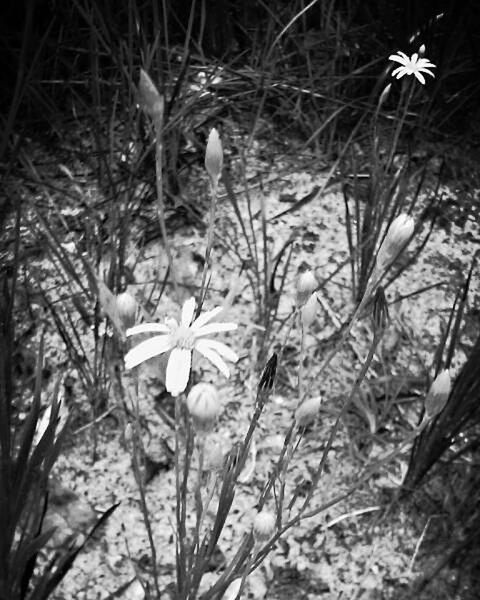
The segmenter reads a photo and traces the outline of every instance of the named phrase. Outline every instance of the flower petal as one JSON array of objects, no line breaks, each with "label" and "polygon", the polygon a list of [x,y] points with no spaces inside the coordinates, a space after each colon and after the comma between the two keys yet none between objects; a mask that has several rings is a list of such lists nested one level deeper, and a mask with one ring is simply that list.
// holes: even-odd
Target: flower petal
[{"label": "flower petal", "polygon": [[225,358],[230,361],[234,362],[238,362],[238,355],[225,344],[219,341],[207,339],[197,340],[195,347],[196,349],[199,344],[202,349],[207,348],[213,350],[218,353],[221,357]]},{"label": "flower petal", "polygon": [[424,77],[421,73],[420,71],[415,71],[414,74],[415,76],[422,85],[423,85],[427,82],[426,81]]},{"label": "flower petal", "polygon": [[206,358],[215,366],[216,366],[223,375],[228,378],[230,374],[228,367],[221,357],[213,350],[204,344],[207,340],[200,340],[195,344],[195,349]]},{"label": "flower petal", "polygon": [[185,301],[182,308],[181,319],[181,324],[186,327],[189,327],[192,322],[193,317],[195,309],[195,298],[191,297],[191,298]]},{"label": "flower petal", "polygon": [[223,307],[218,307],[206,312],[201,315],[195,320],[191,326],[191,329],[195,331],[197,330],[205,324],[223,311]]},{"label": "flower petal", "polygon": [[168,333],[170,330],[168,326],[163,324],[157,323],[144,323],[137,325],[127,329],[126,334],[127,337],[133,335],[144,333]]},{"label": "flower petal", "polygon": [[406,71],[406,67],[402,66],[397,68],[392,72],[392,76],[397,78],[398,79],[405,75]]},{"label": "flower petal", "polygon": [[435,74],[430,71],[430,70],[426,68],[423,68],[419,70],[419,72],[431,75],[433,77],[435,77]]},{"label": "flower petal", "polygon": [[401,64],[401,65],[405,65],[408,59],[401,58],[400,56],[394,55],[390,55],[389,58],[389,60],[397,62]]},{"label": "flower petal", "polygon": [[432,63],[427,59],[420,59],[417,64],[419,68],[423,68],[422,69],[425,67],[430,68],[436,68],[436,65]]},{"label": "flower petal", "polygon": [[228,331],[231,331],[237,329],[237,324],[233,323],[211,323],[197,329],[193,331],[196,338],[197,337]]},{"label": "flower petal", "polygon": [[187,385],[190,374],[192,353],[190,350],[181,348],[174,348],[172,351],[168,360],[166,372],[166,388],[173,396],[177,396],[184,391]]},{"label": "flower petal", "polygon": [[159,335],[151,338],[140,343],[129,351],[124,358],[126,369],[130,369],[151,358],[166,352],[172,348],[171,340],[169,335]]}]

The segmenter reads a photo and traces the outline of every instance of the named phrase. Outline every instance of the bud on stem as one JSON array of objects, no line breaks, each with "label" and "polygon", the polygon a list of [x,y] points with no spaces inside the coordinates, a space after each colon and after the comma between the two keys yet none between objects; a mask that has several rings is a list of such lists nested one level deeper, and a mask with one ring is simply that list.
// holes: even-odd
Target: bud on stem
[{"label": "bud on stem", "polygon": [[257,513],[254,519],[253,526],[253,530],[255,538],[260,542],[264,542],[270,538],[274,534],[275,530],[275,518],[274,514],[267,510],[263,510]]},{"label": "bud on stem", "polygon": [[451,387],[451,378],[448,370],[444,370],[439,373],[431,385],[425,400],[425,411],[426,417],[430,419],[439,414],[444,408],[449,398]]},{"label": "bud on stem", "polygon": [[187,406],[193,420],[194,425],[196,429],[205,433],[211,431],[217,418],[221,411],[221,404],[215,387],[208,383],[198,383],[191,388],[187,398]]},{"label": "bud on stem", "polygon": [[213,186],[217,187],[219,179],[221,175],[223,164],[223,150],[221,141],[217,130],[214,127],[210,132],[207,143],[205,158],[205,167],[210,177]]},{"label": "bud on stem", "polygon": [[156,128],[161,127],[163,119],[164,107],[164,97],[159,93],[157,88],[147,73],[142,69],[140,70],[139,89],[139,95],[143,110],[152,118]]},{"label": "bud on stem", "polygon": [[379,273],[383,273],[394,261],[407,244],[414,232],[414,222],[413,218],[405,214],[401,214],[392,222],[383,241],[378,251],[376,258],[376,267]]},{"label": "bud on stem", "polygon": [[303,273],[298,277],[296,295],[296,302],[299,307],[305,304],[312,294],[318,287],[318,283],[312,271],[308,270]]},{"label": "bud on stem", "polygon": [[302,326],[304,330],[308,329],[311,326],[315,319],[317,308],[317,294],[313,293],[305,304],[301,310],[301,318]]}]

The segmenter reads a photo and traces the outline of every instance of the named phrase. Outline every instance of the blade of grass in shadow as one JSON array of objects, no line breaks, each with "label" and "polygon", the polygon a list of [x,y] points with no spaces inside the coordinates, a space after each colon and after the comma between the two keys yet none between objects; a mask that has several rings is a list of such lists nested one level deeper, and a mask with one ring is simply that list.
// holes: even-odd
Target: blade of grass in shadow
[{"label": "blade of grass in shadow", "polygon": [[121,503],[116,503],[103,513],[78,547],[74,547],[76,542],[73,542],[71,548],[57,561],[56,555],[46,569],[45,573],[29,596],[28,600],[47,600],[65,576],[72,566],[74,561],[78,555],[92,538],[97,530],[101,527]]}]

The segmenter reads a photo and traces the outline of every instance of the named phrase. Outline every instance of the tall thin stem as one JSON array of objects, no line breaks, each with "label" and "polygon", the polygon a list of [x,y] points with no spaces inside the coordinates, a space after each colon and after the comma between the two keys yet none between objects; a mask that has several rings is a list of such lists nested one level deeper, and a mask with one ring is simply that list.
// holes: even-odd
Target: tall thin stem
[{"label": "tall thin stem", "polygon": [[206,282],[207,276],[210,266],[210,259],[212,247],[213,247],[215,219],[217,202],[218,186],[218,182],[210,180],[210,193],[211,199],[209,215],[209,221],[207,235],[207,244],[205,252],[205,258],[200,289],[200,294],[201,294],[197,309],[197,316],[200,313],[206,293]]},{"label": "tall thin stem", "polygon": [[155,124],[155,133],[156,177],[156,186],[157,212],[160,229],[168,262],[170,274],[172,280],[173,286],[177,300],[180,301],[180,296],[175,271],[173,258],[170,249],[167,232],[165,218],[165,211],[163,189],[163,139],[162,135],[163,123],[163,116]]}]

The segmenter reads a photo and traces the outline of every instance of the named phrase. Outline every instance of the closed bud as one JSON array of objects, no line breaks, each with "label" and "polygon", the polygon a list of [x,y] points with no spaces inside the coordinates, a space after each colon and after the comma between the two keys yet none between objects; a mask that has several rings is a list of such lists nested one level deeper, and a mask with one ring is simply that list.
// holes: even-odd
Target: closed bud
[{"label": "closed bud", "polygon": [[390,82],[384,89],[381,94],[379,100],[378,104],[378,108],[380,108],[384,103],[387,99],[391,89],[392,84]]},{"label": "closed bud", "polygon": [[317,288],[318,287],[318,283],[312,271],[308,270],[300,275],[297,282],[296,297],[297,306],[303,306]]},{"label": "closed bud", "polygon": [[425,44],[422,44],[419,48],[418,55],[419,53],[419,57],[423,57],[425,54],[426,49]]},{"label": "closed bud", "polygon": [[163,118],[164,106],[164,97],[158,92],[157,88],[147,73],[142,69],[140,70],[139,89],[139,94],[141,103],[144,110],[152,119],[156,127],[161,126]]},{"label": "closed bud", "polygon": [[405,214],[401,214],[392,222],[382,243],[376,257],[376,266],[378,271],[382,272],[394,261],[405,246],[413,234],[414,230],[414,222],[413,218]]},{"label": "closed bud", "polygon": [[271,538],[275,531],[275,518],[274,514],[267,510],[263,510],[257,513],[254,519],[253,524],[253,530],[255,538],[259,541],[263,542]]},{"label": "closed bud", "polygon": [[124,432],[124,438],[126,443],[130,443],[133,439],[133,428],[132,423],[128,422],[125,427]]},{"label": "closed bud", "polygon": [[127,292],[123,292],[116,296],[116,301],[118,314],[123,325],[125,329],[131,328],[135,323],[137,311],[137,303],[135,299],[131,294]]},{"label": "closed bud", "polygon": [[431,418],[439,414],[444,408],[449,398],[451,387],[451,378],[448,370],[444,370],[439,373],[431,385],[425,400],[425,413],[427,418]]},{"label": "closed bud", "polygon": [[295,420],[298,426],[303,427],[308,425],[313,422],[318,414],[322,400],[320,396],[317,396],[303,401],[297,408],[295,412]]},{"label": "closed bud", "polygon": [[373,303],[373,325],[375,333],[381,333],[387,328],[389,321],[389,314],[388,307],[383,286],[379,286],[376,292]]},{"label": "closed bud", "polygon": [[305,304],[301,310],[301,318],[302,326],[304,330],[310,327],[314,320],[315,320],[317,307],[317,294],[313,293]]},{"label": "closed bud", "polygon": [[191,388],[187,398],[187,406],[193,420],[195,426],[199,431],[207,432],[212,429],[216,419],[219,415],[221,411],[221,404],[215,387],[208,383],[198,383]]},{"label": "closed bud", "polygon": [[221,141],[217,130],[214,127],[210,132],[207,143],[205,158],[205,167],[209,175],[213,185],[216,186],[221,175],[223,164],[223,150]]}]

